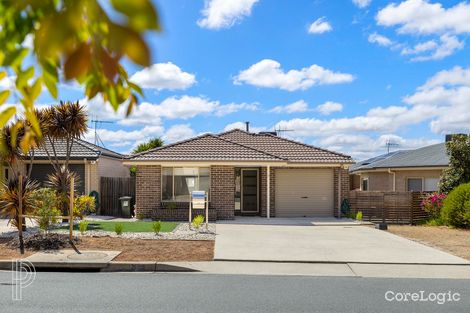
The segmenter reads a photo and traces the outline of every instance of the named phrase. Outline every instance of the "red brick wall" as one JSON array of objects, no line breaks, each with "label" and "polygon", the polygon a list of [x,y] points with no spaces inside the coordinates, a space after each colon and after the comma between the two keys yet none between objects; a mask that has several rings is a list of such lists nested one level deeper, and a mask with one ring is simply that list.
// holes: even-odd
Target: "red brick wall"
[{"label": "red brick wall", "polygon": [[155,217],[156,211],[161,206],[161,166],[155,165],[137,165],[136,182],[136,214],[141,213],[143,214],[145,218],[151,218]]},{"label": "red brick wall", "polygon": [[217,213],[217,220],[226,219],[234,219],[234,210],[235,206],[234,197],[235,189],[234,166],[211,166],[210,208],[216,209]]},{"label": "red brick wall", "polygon": [[[350,185],[350,180],[349,173],[347,169],[341,169],[341,201],[339,204],[340,207],[342,202],[342,201],[348,197]],[[334,171],[334,205],[335,209],[334,213],[335,217],[338,217],[338,184],[339,172],[340,168],[335,168]]]}]

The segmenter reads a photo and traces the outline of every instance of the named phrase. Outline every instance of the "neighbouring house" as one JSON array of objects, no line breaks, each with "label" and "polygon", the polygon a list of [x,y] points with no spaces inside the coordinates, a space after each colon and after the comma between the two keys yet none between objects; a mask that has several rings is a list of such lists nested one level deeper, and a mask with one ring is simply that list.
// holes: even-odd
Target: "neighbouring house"
[{"label": "neighbouring house", "polygon": [[351,176],[351,190],[374,191],[437,191],[440,178],[444,169],[448,167],[449,162],[449,158],[446,152],[445,142],[412,150],[406,150],[396,151],[359,162],[349,168]]},{"label": "neighbouring house", "polygon": [[136,214],[141,213],[146,217],[164,220],[184,220],[188,219],[190,193],[195,190],[205,190],[209,196],[209,214],[211,219],[233,219],[235,215],[256,215],[268,217],[336,216],[342,201],[348,195],[349,187],[348,167],[354,163],[350,156],[279,137],[272,133],[251,133],[237,129],[219,134],[207,134],[130,156],[123,164],[137,167],[136,180]]},{"label": "neighbouring house", "polygon": [[[75,139],[72,146],[71,155],[69,163],[69,169],[79,175],[80,183],[77,187],[77,191],[81,194],[88,194],[92,191],[100,192],[100,177],[129,177],[129,168],[123,165],[123,155],[80,139]],[[43,185],[48,180],[47,176],[54,172],[53,168],[44,148],[34,149],[33,166],[32,164],[31,178],[37,181]],[[66,153],[66,141],[56,141],[54,147],[60,162],[65,161]],[[19,170],[25,172],[30,167],[30,159],[24,161],[24,164],[19,164]],[[2,179],[8,178],[11,174],[9,168],[4,163],[2,173]],[[52,146],[46,140],[46,148],[50,153],[52,150]]]}]

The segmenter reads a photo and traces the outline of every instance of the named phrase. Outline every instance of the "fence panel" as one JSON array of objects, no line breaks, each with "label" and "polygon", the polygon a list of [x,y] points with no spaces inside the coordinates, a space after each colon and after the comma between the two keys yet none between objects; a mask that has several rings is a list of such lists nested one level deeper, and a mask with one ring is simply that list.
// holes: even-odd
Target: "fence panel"
[{"label": "fence panel", "polygon": [[100,184],[100,199],[101,197],[100,205],[99,214],[104,215],[114,216],[118,217],[121,216],[120,203],[119,198],[123,196],[128,196],[132,197],[131,202],[132,207],[135,203],[135,177],[101,177]]},{"label": "fence panel", "polygon": [[361,211],[363,215],[363,220],[375,222],[383,221],[384,216],[387,223],[402,224],[413,224],[420,220],[426,219],[429,215],[422,209],[420,204],[424,194],[417,192],[393,192],[371,191],[350,191],[349,198],[352,213],[355,214],[359,211]]}]

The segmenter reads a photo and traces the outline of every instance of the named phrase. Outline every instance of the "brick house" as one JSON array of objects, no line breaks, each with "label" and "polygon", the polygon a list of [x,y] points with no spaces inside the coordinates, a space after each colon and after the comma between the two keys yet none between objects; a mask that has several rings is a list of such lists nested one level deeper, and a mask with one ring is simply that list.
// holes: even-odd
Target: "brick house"
[{"label": "brick house", "polygon": [[207,134],[130,156],[123,164],[137,167],[136,182],[136,213],[141,213],[148,217],[164,220],[184,220],[188,218],[190,194],[194,190],[205,190],[209,196],[209,214],[211,219],[232,219],[237,215],[256,215],[267,217],[331,216],[338,215],[340,202],[347,196],[349,188],[348,168],[353,162],[350,156],[334,152],[286,139],[267,132],[255,134],[236,129],[216,135]]}]

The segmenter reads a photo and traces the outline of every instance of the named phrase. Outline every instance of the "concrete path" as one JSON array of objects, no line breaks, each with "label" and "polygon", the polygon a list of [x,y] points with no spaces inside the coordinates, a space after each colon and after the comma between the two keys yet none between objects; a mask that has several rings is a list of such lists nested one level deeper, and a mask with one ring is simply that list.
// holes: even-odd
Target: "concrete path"
[{"label": "concrete path", "polygon": [[106,268],[113,259],[121,253],[121,251],[95,250],[91,250],[81,251],[81,254],[77,254],[74,250],[68,249],[63,249],[65,250],[42,252],[38,252],[24,259],[34,264],[35,268],[56,268],[79,269],[92,268],[97,269]]},{"label": "concrete path", "polygon": [[448,279],[470,279],[470,265],[443,265],[381,264],[335,263],[301,263],[255,262],[217,261],[211,262],[166,262],[158,264],[161,270],[171,272],[185,271],[198,272],[202,274],[256,275],[308,276],[362,277],[391,278],[425,278]]},{"label": "concrete path", "polygon": [[442,264],[470,264],[469,261],[450,254],[386,232],[363,226],[295,226],[263,225],[218,224],[215,248],[215,260],[246,261],[306,262],[367,263]]},{"label": "concrete path", "polygon": [[225,220],[217,221],[217,224],[245,225],[269,225],[302,226],[358,226],[364,224],[372,224],[368,222],[360,222],[356,220],[347,218],[338,219],[333,217],[322,217],[318,218],[310,217],[286,218],[272,218],[268,219],[263,217],[256,216],[252,217],[246,216],[238,216],[233,220]]}]

